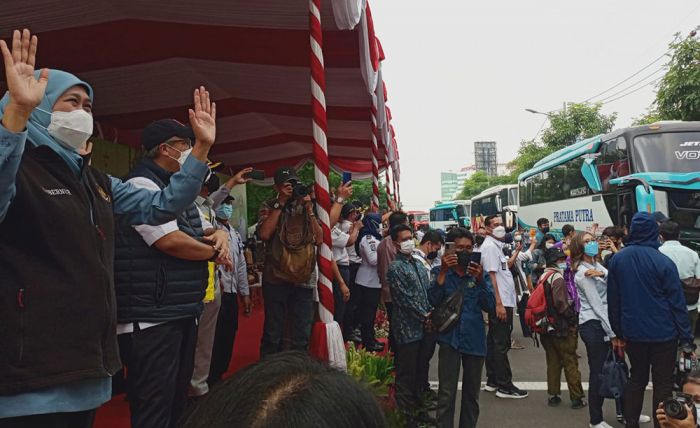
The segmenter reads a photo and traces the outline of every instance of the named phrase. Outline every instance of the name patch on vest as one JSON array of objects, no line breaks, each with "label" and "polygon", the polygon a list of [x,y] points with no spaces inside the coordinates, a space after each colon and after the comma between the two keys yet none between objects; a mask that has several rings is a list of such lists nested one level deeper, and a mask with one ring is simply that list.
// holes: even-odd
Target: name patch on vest
[{"label": "name patch on vest", "polygon": [[97,190],[99,194],[107,203],[111,203],[111,198],[102,187],[98,185],[97,188]]},{"label": "name patch on vest", "polygon": [[42,187],[42,190],[47,194],[51,196],[72,196],[71,190],[64,188],[47,189]]}]

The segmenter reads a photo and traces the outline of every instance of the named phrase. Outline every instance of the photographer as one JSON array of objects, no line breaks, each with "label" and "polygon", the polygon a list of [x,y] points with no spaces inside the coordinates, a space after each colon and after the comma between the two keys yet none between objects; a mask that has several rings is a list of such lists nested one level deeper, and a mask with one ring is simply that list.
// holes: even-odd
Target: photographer
[{"label": "photographer", "polygon": [[483,366],[486,353],[486,338],[482,320],[482,311],[491,312],[495,309],[495,298],[492,288],[483,280],[483,270],[479,263],[471,260],[475,237],[466,229],[460,227],[451,230],[447,236],[448,242],[454,243],[454,251],[446,252],[440,268],[434,268],[435,278],[429,290],[430,302],[436,306],[459,290],[464,293],[460,317],[455,327],[439,335],[437,340],[440,345],[438,370],[439,382],[437,417],[439,427],[453,427],[456,395],[460,365],[463,370],[461,407],[459,427],[476,427],[479,414],[478,400]]},{"label": "photographer", "polygon": [[281,167],[274,173],[274,182],[278,195],[276,199],[266,202],[261,210],[261,218],[259,228],[259,236],[265,243],[265,261],[263,277],[263,290],[265,317],[261,347],[261,355],[265,356],[280,351],[284,328],[285,316],[288,310],[294,320],[292,327],[292,348],[296,350],[306,350],[310,336],[313,313],[313,287],[306,286],[314,271],[316,264],[315,247],[321,244],[323,232],[315,216],[308,187],[302,184],[294,169],[290,167]]},{"label": "photographer", "polygon": [[659,424],[662,428],[695,428],[698,426],[697,415],[700,411],[700,370],[696,369],[688,375],[682,389],[682,393],[687,395],[695,409],[696,416],[693,415],[693,410],[689,404],[684,404],[686,414],[685,418],[679,419],[667,414],[664,403],[659,403],[656,413]]}]

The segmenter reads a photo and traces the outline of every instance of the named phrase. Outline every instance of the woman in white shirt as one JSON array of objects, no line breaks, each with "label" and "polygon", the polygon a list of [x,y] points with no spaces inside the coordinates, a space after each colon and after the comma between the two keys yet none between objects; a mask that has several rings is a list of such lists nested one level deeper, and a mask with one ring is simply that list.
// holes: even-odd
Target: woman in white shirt
[{"label": "woman in white shirt", "polygon": [[[612,428],[603,419],[603,413],[602,409],[604,398],[599,395],[599,375],[611,349],[610,342],[618,340],[615,336],[608,319],[607,296],[607,269],[598,262],[599,252],[598,242],[591,233],[579,232],[572,239],[569,247],[571,256],[572,267],[576,273],[575,280],[581,303],[581,307],[579,315],[579,332],[587,351],[589,370],[589,390],[588,395],[590,423],[591,428]],[[621,400],[616,400],[616,410],[618,422],[623,422],[623,412]],[[649,416],[640,415],[640,423],[650,422]]]},{"label": "woman in white shirt", "polygon": [[362,260],[355,281],[356,287],[351,297],[356,308],[360,322],[360,327],[363,345],[368,351],[377,352],[383,350],[384,346],[376,342],[374,331],[374,321],[381,294],[381,286],[377,269],[377,248],[382,238],[379,229],[381,222],[380,214],[371,213],[366,215],[362,221],[363,225],[356,242],[356,250]]}]

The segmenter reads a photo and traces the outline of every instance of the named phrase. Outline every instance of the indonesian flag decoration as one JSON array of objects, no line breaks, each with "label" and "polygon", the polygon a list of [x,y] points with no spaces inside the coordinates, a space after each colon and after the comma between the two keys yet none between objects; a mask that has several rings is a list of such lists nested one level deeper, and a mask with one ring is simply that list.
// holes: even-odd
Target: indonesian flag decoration
[{"label": "indonesian flag decoration", "polygon": [[371,211],[374,212],[379,212],[379,178],[378,157],[379,147],[378,149],[377,104],[377,99],[375,95],[372,96],[371,119],[371,123],[372,153],[372,188]]},{"label": "indonesian flag decoration", "polygon": [[318,289],[319,301],[319,320],[313,325],[310,347],[311,355],[341,370],[346,370],[347,366],[344,344],[340,327],[333,317],[334,309],[334,302],[332,286],[332,266],[331,237],[329,213],[331,207],[328,178],[330,166],[327,143],[327,118],[325,94],[325,74],[322,45],[321,0],[309,0],[310,18],[310,52],[312,120],[313,154],[315,169],[315,192],[318,205],[318,214],[323,232],[323,241],[318,255],[319,275]]}]

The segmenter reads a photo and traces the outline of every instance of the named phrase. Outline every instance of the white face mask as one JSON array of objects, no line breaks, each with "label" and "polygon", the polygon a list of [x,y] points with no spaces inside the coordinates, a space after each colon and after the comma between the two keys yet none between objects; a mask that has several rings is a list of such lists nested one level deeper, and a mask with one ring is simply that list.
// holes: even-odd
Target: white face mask
[{"label": "white face mask", "polygon": [[413,239],[409,239],[409,240],[401,242],[400,245],[400,252],[406,255],[410,254],[414,251],[415,247],[415,243]]},{"label": "white face mask", "polygon": [[504,226],[497,226],[497,227],[493,229],[492,233],[495,238],[500,240],[504,238],[506,234],[506,231]]},{"label": "white face mask", "polygon": [[554,244],[552,243],[546,242],[548,243],[545,243],[546,250],[547,249],[549,249],[554,247]]},{"label": "white face mask", "polygon": [[93,118],[89,113],[82,109],[78,109],[70,112],[57,111],[51,112],[51,120],[47,130],[50,135],[67,148],[77,152],[81,149],[85,148],[87,141],[92,134],[93,130]]},{"label": "white face mask", "polygon": [[514,241],[516,242],[520,242],[522,241],[522,237],[521,235],[517,235],[514,237]]},{"label": "white face mask", "polygon": [[183,151],[181,151],[174,147],[170,146],[167,146],[179,152],[180,154],[179,158],[175,158],[169,155],[166,155],[179,163],[180,167],[182,167],[192,151],[192,148],[187,149]]}]

